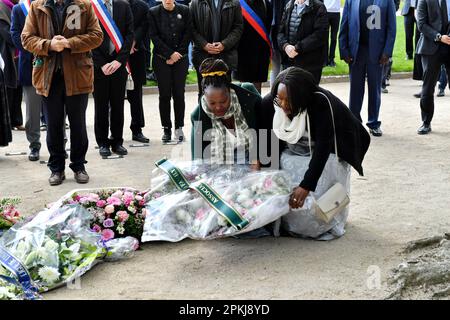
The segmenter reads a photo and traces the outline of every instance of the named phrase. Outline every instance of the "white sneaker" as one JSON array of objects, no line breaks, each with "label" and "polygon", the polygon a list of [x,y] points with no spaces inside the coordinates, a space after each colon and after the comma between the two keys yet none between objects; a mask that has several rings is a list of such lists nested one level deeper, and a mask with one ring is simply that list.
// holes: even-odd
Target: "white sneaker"
[{"label": "white sneaker", "polygon": [[175,139],[179,142],[183,142],[185,139],[183,131],[181,127],[176,129],[175,129],[174,133]]}]

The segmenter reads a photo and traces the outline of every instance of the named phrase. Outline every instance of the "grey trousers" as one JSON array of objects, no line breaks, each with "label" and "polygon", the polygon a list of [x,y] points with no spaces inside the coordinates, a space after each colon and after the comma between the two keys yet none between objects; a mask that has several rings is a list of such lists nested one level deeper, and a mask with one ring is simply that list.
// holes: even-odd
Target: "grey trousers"
[{"label": "grey trousers", "polygon": [[40,134],[40,117],[41,111],[42,97],[36,93],[36,89],[32,86],[23,86],[23,89],[26,107],[26,119],[25,126],[27,139],[29,142],[29,149],[41,149]]}]

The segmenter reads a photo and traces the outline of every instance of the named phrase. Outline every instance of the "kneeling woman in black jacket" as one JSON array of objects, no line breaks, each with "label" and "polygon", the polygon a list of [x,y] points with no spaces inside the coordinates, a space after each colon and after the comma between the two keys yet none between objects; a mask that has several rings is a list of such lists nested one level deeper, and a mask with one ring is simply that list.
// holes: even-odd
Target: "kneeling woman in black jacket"
[{"label": "kneeling woman in black jacket", "polygon": [[[355,118],[346,105],[330,92],[316,85],[312,74],[298,67],[290,67],[279,74],[271,90],[271,94],[265,97],[263,103],[263,108],[267,110],[273,105],[274,109],[273,124],[273,129],[278,138],[288,146],[282,151],[280,162],[281,168],[290,172],[293,179],[294,189],[289,201],[290,206],[295,210],[282,218],[282,227],[290,233],[314,238],[329,239],[340,236],[344,233],[344,228],[348,212],[347,208],[337,215],[328,223],[321,222],[314,215],[314,210],[304,210],[312,207],[314,198],[318,198],[338,181],[349,190],[350,182],[350,165],[363,175],[362,162],[370,143],[370,136],[360,122]],[[308,197],[311,191],[313,197]]]}]

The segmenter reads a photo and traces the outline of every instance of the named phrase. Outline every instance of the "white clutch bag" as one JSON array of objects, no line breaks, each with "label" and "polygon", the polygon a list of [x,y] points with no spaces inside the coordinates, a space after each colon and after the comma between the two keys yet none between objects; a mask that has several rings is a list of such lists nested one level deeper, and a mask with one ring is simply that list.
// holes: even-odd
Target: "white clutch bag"
[{"label": "white clutch bag", "polygon": [[324,222],[328,223],[332,220],[334,216],[340,212],[350,203],[350,199],[344,186],[340,183],[336,183],[329,189],[320,198],[315,200],[315,213],[317,217]]},{"label": "white clutch bag", "polygon": [[128,74],[126,85],[126,90],[134,90],[134,82],[131,75],[132,74]]},{"label": "white clutch bag", "polygon": [[[350,203],[350,199],[346,189],[341,183],[338,182],[329,189],[318,199],[315,199],[315,213],[318,218],[327,223],[328,223],[332,220],[334,216],[340,212]],[[336,161],[337,163],[339,158],[338,153],[336,133],[333,110],[331,103],[327,96],[321,92],[315,92],[322,95],[327,99],[330,109],[332,120],[334,134],[334,138]],[[311,138],[308,130],[309,143],[311,147]],[[308,128],[310,128],[309,120],[309,116],[307,116]]]}]

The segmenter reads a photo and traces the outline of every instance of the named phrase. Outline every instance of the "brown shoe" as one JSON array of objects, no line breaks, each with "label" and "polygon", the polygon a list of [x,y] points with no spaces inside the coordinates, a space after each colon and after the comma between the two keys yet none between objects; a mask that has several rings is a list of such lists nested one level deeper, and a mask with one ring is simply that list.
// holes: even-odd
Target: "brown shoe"
[{"label": "brown shoe", "polygon": [[48,180],[50,185],[53,186],[59,185],[62,184],[63,180],[65,180],[65,173],[63,172],[52,172],[52,173],[49,179]]},{"label": "brown shoe", "polygon": [[74,177],[77,183],[84,184],[89,182],[89,176],[85,170],[81,170],[74,173]]},{"label": "brown shoe", "polygon": [[18,125],[20,126],[16,126],[12,129],[19,131],[25,131],[26,130],[24,126],[22,125]]}]

